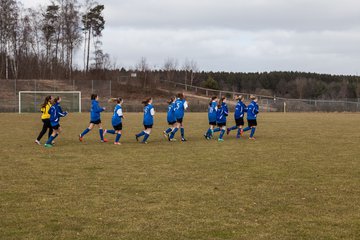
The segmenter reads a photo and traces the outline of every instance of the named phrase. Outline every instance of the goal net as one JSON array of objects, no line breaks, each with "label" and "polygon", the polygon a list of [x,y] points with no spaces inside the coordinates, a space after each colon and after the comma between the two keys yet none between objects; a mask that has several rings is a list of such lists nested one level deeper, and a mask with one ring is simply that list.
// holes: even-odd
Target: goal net
[{"label": "goal net", "polygon": [[19,113],[32,112],[39,112],[42,105],[46,96],[50,95],[54,97],[60,96],[62,100],[61,105],[63,111],[74,112],[81,112],[81,91],[19,91]]}]

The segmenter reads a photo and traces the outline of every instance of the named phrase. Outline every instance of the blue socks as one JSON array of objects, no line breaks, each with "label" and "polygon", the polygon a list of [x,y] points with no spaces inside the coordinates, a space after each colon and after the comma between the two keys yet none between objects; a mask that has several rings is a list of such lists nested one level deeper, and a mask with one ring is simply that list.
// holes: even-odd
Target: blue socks
[{"label": "blue socks", "polygon": [[51,144],[55,137],[51,136],[50,136],[46,143],[47,144]]},{"label": "blue socks", "polygon": [[115,134],[115,130],[107,130],[106,133],[113,134]]},{"label": "blue socks", "polygon": [[104,140],[103,135],[103,129],[99,129],[100,140],[101,138],[102,142]]},{"label": "blue socks", "polygon": [[229,131],[234,130],[238,128],[237,126],[233,126],[233,127],[228,128]]},{"label": "blue socks", "polygon": [[116,136],[115,142],[119,142],[121,135],[119,132]]},{"label": "blue socks", "polygon": [[206,133],[205,135],[208,137],[210,137],[212,132],[213,131],[209,128]]},{"label": "blue socks", "polygon": [[226,131],[222,129],[220,134],[219,139],[222,139],[225,132]]},{"label": "blue socks", "polygon": [[244,132],[250,130],[252,128],[249,127],[245,127],[247,128],[243,129]]},{"label": "blue socks", "polygon": [[181,130],[181,137],[184,138],[184,128],[182,126],[180,130]]},{"label": "blue socks", "polygon": [[56,134],[53,138],[54,141],[56,137],[57,138],[59,134]]},{"label": "blue socks", "polygon": [[90,130],[91,129],[87,128],[82,132],[84,133],[81,133],[81,137],[82,137],[87,134]]},{"label": "blue socks", "polygon": [[145,132],[145,137],[144,137],[142,142],[145,143],[149,137],[150,135],[146,133]]},{"label": "blue socks", "polygon": [[141,132],[140,133],[136,135],[136,137],[140,137],[145,135],[145,132],[143,131]]},{"label": "blue socks", "polygon": [[256,130],[256,128],[254,126],[251,130],[250,138],[251,137],[252,138],[253,137]]},{"label": "blue socks", "polygon": [[175,135],[178,130],[178,128],[176,128],[171,132],[170,139],[173,139]]},{"label": "blue socks", "polygon": [[241,134],[241,128],[238,128],[237,134],[237,138],[240,138]]},{"label": "blue socks", "polygon": [[215,132],[219,132],[220,130],[220,128],[216,128],[212,131]]},{"label": "blue socks", "polygon": [[169,127],[165,132],[168,134],[173,130]]}]

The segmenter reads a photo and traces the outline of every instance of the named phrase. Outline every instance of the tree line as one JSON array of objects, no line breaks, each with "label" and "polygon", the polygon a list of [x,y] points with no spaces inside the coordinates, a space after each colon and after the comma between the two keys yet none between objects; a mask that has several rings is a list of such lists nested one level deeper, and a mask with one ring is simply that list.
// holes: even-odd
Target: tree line
[{"label": "tree line", "polygon": [[93,55],[93,68],[100,68],[108,59],[108,55],[103,53],[101,46],[101,34],[105,25],[105,20],[103,16],[104,5],[99,4],[91,0],[85,0],[84,4],[74,0],[56,0],[50,1],[46,7],[28,8],[24,8],[20,1],[13,0],[0,0],[0,78],[6,79],[13,78],[19,79],[24,78],[71,78],[73,71],[73,64],[74,52],[84,45],[84,66],[85,72],[89,72],[90,55]]},{"label": "tree line", "polygon": [[[200,86],[208,88],[239,92],[255,93],[263,95],[294,98],[329,99],[360,98],[360,81],[358,76],[351,76],[296,72],[286,72],[282,71],[250,73],[230,72],[209,72],[201,71],[196,61],[191,59],[185,59],[181,65],[176,58],[166,58],[162,67],[156,69],[150,67],[151,65],[144,56],[134,66],[127,69],[116,67],[115,63],[111,62],[109,54],[103,52],[101,39],[105,24],[103,13],[105,6],[92,0],[84,0],[80,2],[76,0],[51,0],[46,6],[33,8],[24,8],[19,0],[0,0],[0,79],[98,79],[116,79],[130,76],[133,72],[138,75],[130,81],[138,81],[144,89],[157,88],[161,86],[161,80],[166,80],[178,82],[191,86]],[[74,52],[83,50],[83,66],[74,68]]]}]

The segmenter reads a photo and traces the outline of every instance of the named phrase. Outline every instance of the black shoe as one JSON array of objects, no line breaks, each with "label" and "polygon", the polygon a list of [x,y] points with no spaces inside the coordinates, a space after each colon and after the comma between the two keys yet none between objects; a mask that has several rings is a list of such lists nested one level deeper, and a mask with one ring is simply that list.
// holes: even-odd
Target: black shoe
[{"label": "black shoe", "polygon": [[139,141],[138,138],[137,134],[136,136],[135,134],[136,141]]},{"label": "black shoe", "polygon": [[181,138],[182,143],[183,142],[187,141],[185,138]]}]

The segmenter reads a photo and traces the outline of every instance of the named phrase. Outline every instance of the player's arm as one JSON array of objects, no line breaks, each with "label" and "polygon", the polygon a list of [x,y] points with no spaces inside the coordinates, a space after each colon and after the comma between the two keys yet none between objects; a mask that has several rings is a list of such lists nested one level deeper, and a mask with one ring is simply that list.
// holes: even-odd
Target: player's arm
[{"label": "player's arm", "polygon": [[119,109],[117,110],[117,114],[120,118],[124,118],[124,116],[122,110],[123,109]]},{"label": "player's arm", "polygon": [[154,108],[151,108],[150,113],[153,117],[155,115],[155,111]]},{"label": "player's arm", "polygon": [[66,110],[64,113],[61,107],[59,105],[58,107],[58,112],[60,117],[65,117],[67,114]]}]

